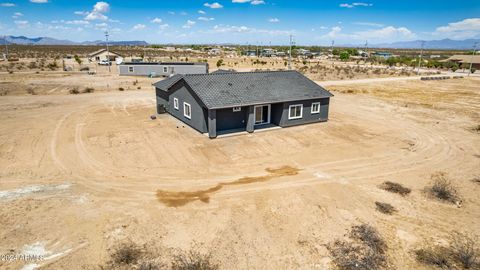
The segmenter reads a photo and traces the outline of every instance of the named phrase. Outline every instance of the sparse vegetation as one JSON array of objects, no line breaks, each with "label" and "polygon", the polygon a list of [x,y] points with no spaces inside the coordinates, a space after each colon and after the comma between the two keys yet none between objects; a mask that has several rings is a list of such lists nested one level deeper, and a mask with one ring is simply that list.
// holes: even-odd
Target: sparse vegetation
[{"label": "sparse vegetation", "polygon": [[119,91],[123,91],[126,90],[122,87],[119,87],[118,89]]},{"label": "sparse vegetation", "polygon": [[84,93],[93,93],[95,89],[91,87],[86,87],[83,92]]},{"label": "sparse vegetation", "polygon": [[480,124],[475,126],[472,128],[472,131],[479,133],[480,133]]},{"label": "sparse vegetation", "polygon": [[452,232],[448,246],[441,246],[437,245],[433,246],[429,245],[420,249],[415,250],[414,253],[418,262],[429,265],[442,269],[458,269],[458,265],[462,269],[479,269],[480,265],[480,252],[477,246],[478,238],[470,235],[457,232]]},{"label": "sparse vegetation", "polygon": [[403,186],[401,184],[393,182],[387,181],[378,186],[380,187],[380,188],[389,192],[396,193],[401,195],[404,196],[408,195],[411,191],[411,189]]},{"label": "sparse vegetation", "polygon": [[172,265],[172,270],[214,270],[219,269],[219,266],[213,262],[210,254],[202,254],[198,252],[194,251],[188,251],[175,255]]},{"label": "sparse vegetation", "polygon": [[434,197],[442,201],[458,204],[460,201],[457,190],[453,185],[447,178],[446,173],[442,172],[437,172],[431,176],[433,182],[432,186],[426,188],[426,191]]},{"label": "sparse vegetation", "polygon": [[396,210],[391,204],[379,202],[375,202],[376,208],[376,210],[382,213],[390,215],[397,211]]},{"label": "sparse vegetation", "polygon": [[112,256],[112,263],[116,265],[129,264],[134,264],[139,260],[142,253],[141,249],[136,246],[135,245],[130,243],[126,243],[121,245],[117,247],[111,256]]},{"label": "sparse vegetation", "polygon": [[69,93],[72,94],[79,94],[80,92],[77,87],[74,88],[69,90]]},{"label": "sparse vegetation", "polygon": [[351,241],[347,241],[337,240],[327,246],[328,249],[333,258],[333,261],[338,268],[342,270],[368,270],[387,269],[389,265],[386,253],[387,249],[387,244],[375,228],[366,224],[360,224],[362,225],[353,226],[350,232],[350,237]]}]

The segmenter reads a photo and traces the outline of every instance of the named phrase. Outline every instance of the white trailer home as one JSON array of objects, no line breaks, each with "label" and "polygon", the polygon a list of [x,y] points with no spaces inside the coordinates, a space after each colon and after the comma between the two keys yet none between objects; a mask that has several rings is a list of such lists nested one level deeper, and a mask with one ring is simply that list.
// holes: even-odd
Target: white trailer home
[{"label": "white trailer home", "polygon": [[207,74],[209,71],[208,63],[199,63],[177,62],[161,62],[157,63],[155,62],[151,63],[143,62],[136,63],[131,62],[118,65],[119,71],[119,75],[130,76],[148,76],[152,77],[165,76],[169,76],[177,74]]}]

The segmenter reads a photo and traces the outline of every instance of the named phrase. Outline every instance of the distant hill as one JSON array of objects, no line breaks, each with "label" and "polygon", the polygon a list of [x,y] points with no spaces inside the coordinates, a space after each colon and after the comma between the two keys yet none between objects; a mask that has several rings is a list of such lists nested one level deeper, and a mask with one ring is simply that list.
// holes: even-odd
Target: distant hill
[{"label": "distant hill", "polygon": [[[6,36],[6,38],[0,36],[0,44],[5,44],[5,39],[7,44],[32,45],[105,45],[105,41],[100,40],[96,41],[75,42],[68,40],[61,40],[47,37],[43,37],[31,38],[23,36]],[[134,46],[141,46],[148,45],[148,43],[144,41],[110,41],[109,45],[125,46],[129,45]]]}]

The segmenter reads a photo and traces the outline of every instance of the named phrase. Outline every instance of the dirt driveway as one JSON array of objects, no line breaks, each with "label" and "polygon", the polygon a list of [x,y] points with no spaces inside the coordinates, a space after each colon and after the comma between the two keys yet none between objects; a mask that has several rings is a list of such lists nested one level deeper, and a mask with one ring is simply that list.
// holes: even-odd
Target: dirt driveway
[{"label": "dirt driveway", "polygon": [[[444,241],[452,230],[466,231],[479,235],[480,212],[479,185],[469,180],[480,173],[480,135],[470,129],[480,123],[476,113],[480,96],[479,79],[471,78],[460,81],[413,83],[411,97],[392,95],[373,98],[368,86],[362,85],[366,90],[360,93],[336,92],[332,102],[329,122],[211,140],[167,115],[160,115],[156,121],[149,118],[154,112],[154,93],[150,90],[50,96],[7,96],[0,99],[0,253],[34,251],[45,256],[36,266],[48,269],[96,269],[110,259],[111,247],[129,240],[143,246],[166,260],[178,250],[197,250],[210,253],[223,269],[327,269],[332,266],[325,244],[343,236],[351,225],[365,222],[374,225],[387,239],[393,263],[399,269],[421,269],[409,252],[426,240]],[[461,208],[427,198],[421,190],[430,183],[430,176],[437,171],[446,172],[461,194],[464,202]],[[430,107],[419,101],[422,91],[443,91],[447,84],[457,94]],[[387,180],[401,183],[414,191],[406,198],[378,189],[378,185]],[[390,203],[398,209],[398,214],[387,216],[375,211],[375,200]],[[0,268],[16,269],[28,262],[0,262]]]}]

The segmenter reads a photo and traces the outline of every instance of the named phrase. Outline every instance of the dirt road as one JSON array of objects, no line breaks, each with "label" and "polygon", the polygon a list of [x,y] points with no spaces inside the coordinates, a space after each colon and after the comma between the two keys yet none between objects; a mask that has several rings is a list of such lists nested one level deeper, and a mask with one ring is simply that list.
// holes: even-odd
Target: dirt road
[{"label": "dirt road", "polygon": [[[477,112],[480,96],[479,79],[472,78],[454,81],[412,83],[411,96],[385,95],[381,97],[366,90],[388,91],[388,81],[380,89],[378,84],[349,86],[366,92],[346,94],[335,92],[329,122],[211,140],[167,115],[160,115],[156,121],[149,118],[154,112],[154,93],[150,90],[50,96],[5,96],[0,101],[0,254],[19,253],[31,250],[48,258],[34,265],[28,262],[0,262],[0,268],[15,269],[28,265],[45,269],[96,269],[110,259],[111,247],[128,240],[145,247],[166,261],[179,250],[197,250],[210,253],[223,269],[328,269],[332,267],[325,244],[342,237],[351,225],[365,222],[374,225],[387,239],[393,264],[399,269],[422,269],[409,252],[426,240],[445,241],[452,230],[466,231],[479,235],[480,210],[479,185],[469,180],[480,173],[480,135],[471,129],[480,122]],[[422,190],[431,182],[430,175],[439,171],[446,172],[465,202],[461,208],[427,198]],[[414,190],[405,198],[379,189],[378,185],[387,180],[401,183]],[[374,201],[388,202],[399,210],[390,217],[375,211]],[[427,104],[431,92],[444,92],[447,86],[454,94],[431,105]],[[188,198],[180,203],[168,203],[179,196]]]}]

